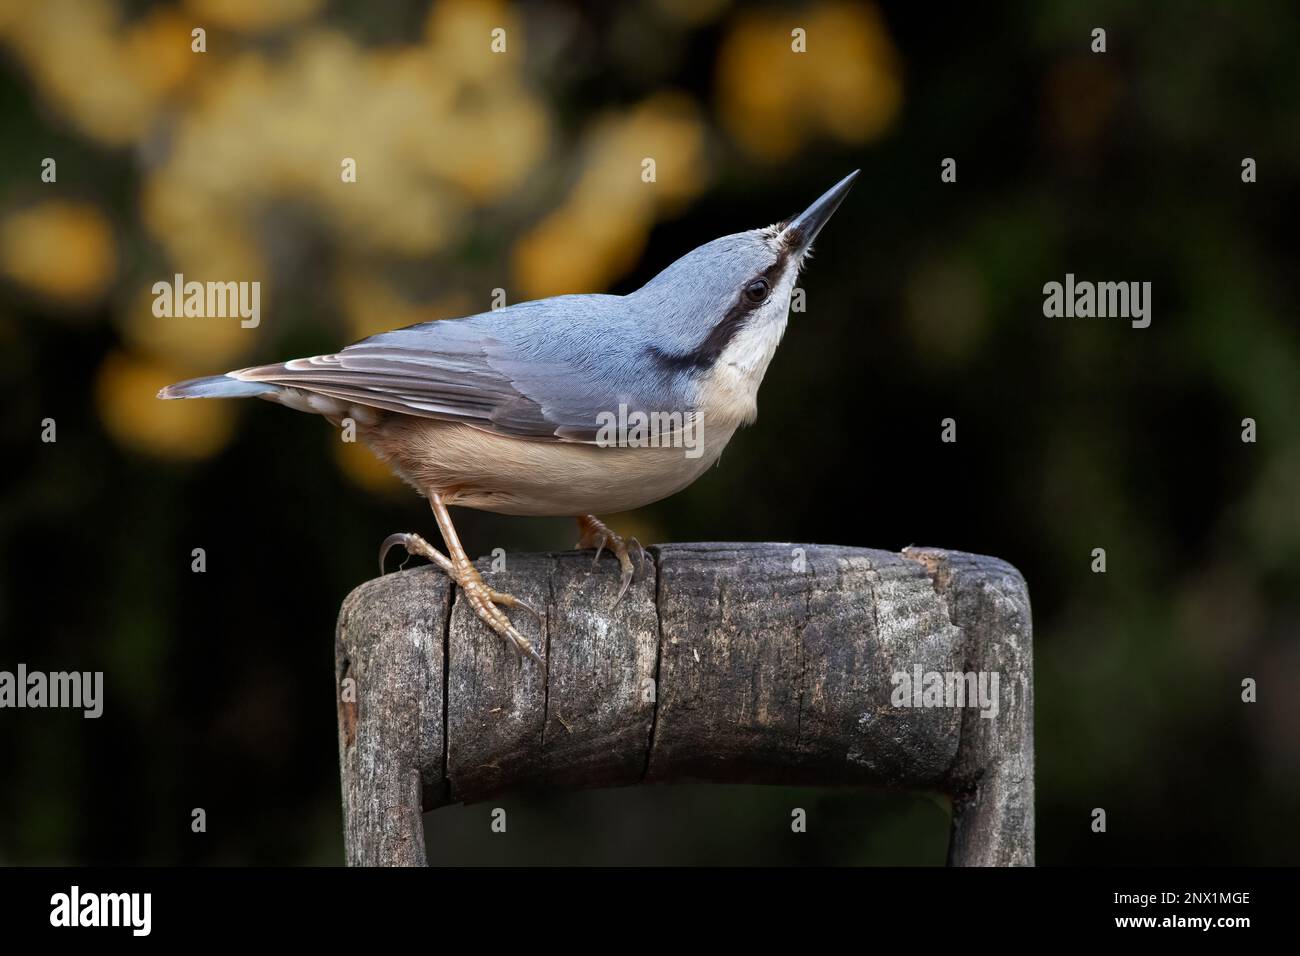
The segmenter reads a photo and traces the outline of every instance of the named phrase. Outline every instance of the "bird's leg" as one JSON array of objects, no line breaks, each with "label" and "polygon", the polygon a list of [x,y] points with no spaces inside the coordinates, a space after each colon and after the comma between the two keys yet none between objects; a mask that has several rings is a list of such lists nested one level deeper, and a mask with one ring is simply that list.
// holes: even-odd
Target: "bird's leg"
[{"label": "bird's leg", "polygon": [[604,549],[608,548],[617,558],[622,570],[620,588],[613,606],[620,602],[629,588],[634,578],[634,569],[630,554],[629,544],[635,547],[638,557],[638,567],[644,567],[645,550],[634,537],[628,541],[612,531],[594,515],[583,515],[576,518],[581,537],[577,545],[577,549],[596,548],[597,552],[592,567],[598,561]]},{"label": "bird's leg", "polygon": [[485,581],[469,559],[460,542],[445,504],[437,493],[430,493],[429,498],[439,527],[450,556],[444,555],[417,534],[395,534],[386,539],[380,553],[381,571],[384,557],[392,546],[401,545],[411,554],[425,557],[438,566],[459,586],[478,617],[519,652],[529,656],[540,664],[543,660],[531,644],[511,623],[497,605],[525,610],[541,622],[543,618],[538,611],[519,599],[492,589]]}]

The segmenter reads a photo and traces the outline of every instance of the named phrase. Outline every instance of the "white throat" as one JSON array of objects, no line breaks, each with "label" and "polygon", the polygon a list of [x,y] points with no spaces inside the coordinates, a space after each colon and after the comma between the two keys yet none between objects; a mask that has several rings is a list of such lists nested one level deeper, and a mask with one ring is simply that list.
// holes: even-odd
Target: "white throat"
[{"label": "white throat", "polygon": [[719,424],[734,427],[751,424],[757,418],[757,393],[766,372],[788,325],[789,291],[784,282],[766,306],[750,318],[743,329],[730,341],[700,387],[700,404],[707,423],[711,418]]}]

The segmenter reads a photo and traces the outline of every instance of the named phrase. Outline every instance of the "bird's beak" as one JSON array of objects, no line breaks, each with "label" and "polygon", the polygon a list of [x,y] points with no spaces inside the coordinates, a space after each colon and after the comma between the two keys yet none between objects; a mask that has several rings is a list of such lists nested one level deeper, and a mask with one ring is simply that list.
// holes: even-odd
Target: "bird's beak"
[{"label": "bird's beak", "polygon": [[860,171],[854,170],[831,188],[786,226],[783,235],[787,243],[801,254],[807,250],[823,227],[847,195]]}]

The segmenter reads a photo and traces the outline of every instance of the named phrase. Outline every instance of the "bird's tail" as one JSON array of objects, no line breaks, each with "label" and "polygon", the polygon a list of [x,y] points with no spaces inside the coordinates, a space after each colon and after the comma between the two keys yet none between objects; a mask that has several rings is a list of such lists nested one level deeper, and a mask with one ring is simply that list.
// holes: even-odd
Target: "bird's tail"
[{"label": "bird's tail", "polygon": [[262,382],[248,382],[226,375],[216,375],[188,380],[167,386],[158,392],[157,398],[164,399],[209,398],[238,398],[272,394],[281,390],[281,386]]}]

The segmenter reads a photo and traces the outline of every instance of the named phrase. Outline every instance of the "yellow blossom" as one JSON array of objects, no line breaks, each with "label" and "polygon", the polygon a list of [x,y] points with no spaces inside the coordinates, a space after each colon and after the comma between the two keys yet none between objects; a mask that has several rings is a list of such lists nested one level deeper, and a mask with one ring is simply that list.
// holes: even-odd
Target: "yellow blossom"
[{"label": "yellow blossom", "polygon": [[115,244],[108,221],[96,207],[86,203],[63,200],[51,200],[11,213],[0,224],[0,273],[33,292],[72,307],[86,306],[100,299],[113,279],[116,268]]}]

